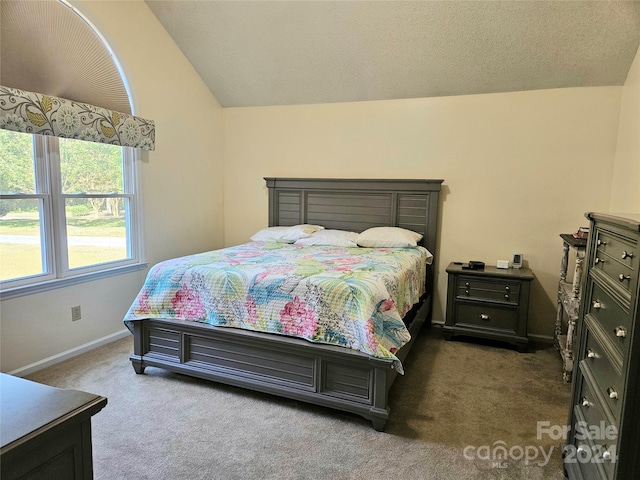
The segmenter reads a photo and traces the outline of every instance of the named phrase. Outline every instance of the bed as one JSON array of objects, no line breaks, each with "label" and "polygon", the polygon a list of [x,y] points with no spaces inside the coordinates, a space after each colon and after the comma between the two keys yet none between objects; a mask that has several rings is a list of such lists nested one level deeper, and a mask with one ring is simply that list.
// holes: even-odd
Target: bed
[{"label": "bed", "polygon": [[[155,311],[126,317],[125,322],[134,335],[134,351],[130,358],[135,372],[141,375],[148,365],[174,372],[355,413],[371,421],[376,430],[383,431],[389,416],[388,393],[422,326],[430,320],[434,285],[434,268],[428,265],[424,271],[423,294],[415,304],[397,307],[404,316],[399,323],[407,332],[406,343],[397,349],[385,344],[382,353],[325,342],[318,343],[295,337],[246,329],[175,318],[164,318]],[[291,226],[303,224],[318,224],[325,228],[360,232],[376,226],[395,226],[421,233],[421,243],[432,255],[436,254],[439,196],[442,180],[393,180],[265,178],[269,196],[269,226]],[[250,244],[225,249],[235,257],[251,257]],[[295,246],[277,247],[277,254],[286,253]]]}]

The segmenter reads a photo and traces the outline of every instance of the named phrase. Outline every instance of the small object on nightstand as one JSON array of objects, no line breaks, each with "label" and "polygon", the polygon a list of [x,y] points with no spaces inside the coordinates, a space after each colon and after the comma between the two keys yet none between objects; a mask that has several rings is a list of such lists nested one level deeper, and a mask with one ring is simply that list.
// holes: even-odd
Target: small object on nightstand
[{"label": "small object on nightstand", "polygon": [[514,344],[519,351],[525,351],[528,343],[527,327],[530,285],[534,277],[530,269],[524,268],[507,270],[487,265],[483,270],[464,269],[462,266],[451,263],[446,270],[449,275],[448,282],[447,307],[446,320],[443,329],[447,338],[459,335],[497,340]]},{"label": "small object on nightstand", "polygon": [[523,257],[521,253],[516,253],[514,254],[513,255],[512,262],[512,266],[515,270],[516,269],[522,268],[523,262]]},{"label": "small object on nightstand", "polygon": [[[462,269],[469,270],[483,270],[485,266],[484,262],[478,261],[469,261],[468,264],[462,264]],[[454,264],[456,264],[457,265],[458,264],[454,262]]]},{"label": "small object on nightstand", "polygon": [[509,267],[509,261],[507,260],[497,260],[497,268],[504,269],[508,269]]}]

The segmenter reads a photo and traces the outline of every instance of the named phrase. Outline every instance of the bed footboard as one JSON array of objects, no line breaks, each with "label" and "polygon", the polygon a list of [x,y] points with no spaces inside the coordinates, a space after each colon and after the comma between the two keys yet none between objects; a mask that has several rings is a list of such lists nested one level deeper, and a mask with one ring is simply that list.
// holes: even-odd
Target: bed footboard
[{"label": "bed footboard", "polygon": [[[372,357],[357,351],[328,345],[316,344],[291,337],[213,326],[191,322],[147,319],[133,322],[134,352],[130,357],[135,373],[142,374],[147,366],[159,367],[169,371],[333,408],[358,414],[371,421],[376,430],[383,431],[389,416],[388,392],[397,374],[391,360]],[[422,315],[417,315],[411,327],[414,339],[424,322]],[[402,357],[406,356],[411,345],[407,345]]]},{"label": "bed footboard", "polygon": [[143,373],[146,366],[156,366],[170,371],[334,408],[359,414],[372,421],[374,428],[380,431],[384,429],[389,412],[387,404],[387,373],[392,367],[390,360],[373,358],[359,353],[345,355],[339,348],[321,345],[305,345],[306,341],[286,337],[270,339],[268,335],[203,325],[189,325],[152,319],[134,322],[135,347],[131,360],[136,373]]}]

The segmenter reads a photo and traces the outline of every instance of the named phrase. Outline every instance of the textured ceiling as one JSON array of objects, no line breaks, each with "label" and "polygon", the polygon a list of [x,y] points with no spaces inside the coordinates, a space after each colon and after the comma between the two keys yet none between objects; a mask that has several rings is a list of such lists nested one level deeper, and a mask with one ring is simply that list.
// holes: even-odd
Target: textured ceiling
[{"label": "textured ceiling", "polygon": [[13,0],[0,0],[0,85],[51,95],[108,108],[120,112],[131,113],[131,107],[123,80],[109,52],[91,27],[69,7],[56,0],[37,1]]},{"label": "textured ceiling", "polygon": [[459,95],[569,87],[623,85],[640,41],[640,1],[398,1],[285,1],[145,0],[223,107],[304,104]]}]

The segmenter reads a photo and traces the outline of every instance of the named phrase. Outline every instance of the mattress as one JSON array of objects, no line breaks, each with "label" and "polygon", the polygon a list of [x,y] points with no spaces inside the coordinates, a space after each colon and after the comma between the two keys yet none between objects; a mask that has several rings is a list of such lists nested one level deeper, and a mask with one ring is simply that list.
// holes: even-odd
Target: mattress
[{"label": "mattress", "polygon": [[130,323],[145,318],[173,319],[207,323],[214,326],[238,328],[297,337],[313,342],[335,345],[360,351],[376,357],[394,359],[397,370],[402,374],[402,366],[394,355],[411,338],[402,318],[425,292],[426,265],[432,261],[432,255],[424,248],[350,248],[327,246],[301,246],[290,244],[266,242],[251,242],[245,244],[169,260],[155,265],[149,272],[144,284],[124,319],[126,325],[131,329]]}]

